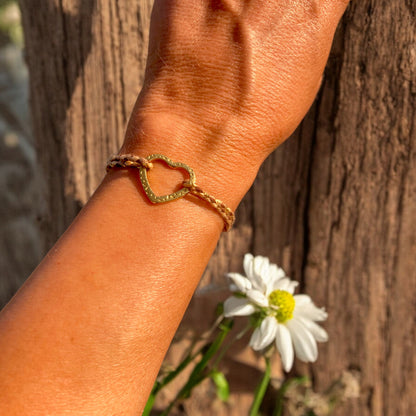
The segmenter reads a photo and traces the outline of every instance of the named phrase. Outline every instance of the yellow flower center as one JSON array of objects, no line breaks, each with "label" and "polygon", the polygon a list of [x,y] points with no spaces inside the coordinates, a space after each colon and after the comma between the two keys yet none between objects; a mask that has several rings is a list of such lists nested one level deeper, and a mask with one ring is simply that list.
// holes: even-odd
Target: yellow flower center
[{"label": "yellow flower center", "polygon": [[282,290],[276,290],[271,292],[269,296],[269,303],[274,306],[278,308],[275,312],[275,316],[276,320],[280,323],[284,323],[289,320],[293,318],[293,313],[295,306],[295,300],[293,296],[289,292]]}]

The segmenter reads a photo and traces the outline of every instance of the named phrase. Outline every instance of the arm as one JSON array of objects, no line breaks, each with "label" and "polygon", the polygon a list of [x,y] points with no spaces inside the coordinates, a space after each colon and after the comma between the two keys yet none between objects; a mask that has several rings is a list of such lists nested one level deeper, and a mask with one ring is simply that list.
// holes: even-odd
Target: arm
[{"label": "arm", "polygon": [[[0,414],[37,415],[53,414],[90,415],[138,415],[143,408],[168,346],[219,238],[223,225],[221,217],[207,205],[189,196],[169,204],[153,206],[147,201],[134,171],[119,170],[109,173],[94,195],[67,231],[0,315],[0,390],[4,399],[0,402]],[[318,89],[336,25],[346,5],[347,1],[230,1],[158,0],[154,7],[145,83],[132,114],[122,152],[145,156],[156,152],[192,166],[202,188],[235,209],[250,186],[264,158],[295,129],[311,104]],[[151,181],[159,192],[169,192],[182,178],[178,173],[158,166],[152,173]]]}]

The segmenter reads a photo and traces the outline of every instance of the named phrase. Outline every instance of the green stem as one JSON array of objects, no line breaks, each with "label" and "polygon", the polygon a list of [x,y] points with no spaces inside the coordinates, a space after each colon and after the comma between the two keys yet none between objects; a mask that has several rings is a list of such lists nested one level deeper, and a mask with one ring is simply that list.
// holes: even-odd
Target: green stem
[{"label": "green stem", "polygon": [[153,407],[155,400],[156,396],[160,390],[173,380],[202,352],[204,347],[201,347],[198,351],[192,354],[192,348],[176,369],[170,372],[160,381],[156,381],[147,402],[144,410],[142,416],[148,416]]},{"label": "green stem", "polygon": [[[168,373],[166,377],[161,381],[155,384],[154,390],[154,394],[156,394],[165,386],[169,383],[187,367],[197,356],[201,354],[206,347],[207,343],[199,349],[196,353],[192,354],[193,347],[196,342],[194,342],[192,346],[191,346],[187,355],[179,365],[176,369]],[[220,315],[210,329],[205,333],[201,337],[201,339],[208,338],[214,331],[216,329],[223,318],[223,315]]]},{"label": "green stem", "polygon": [[221,324],[220,327],[221,332],[217,336],[203,355],[201,359],[198,363],[194,368],[188,380],[185,385],[184,385],[170,404],[164,411],[160,416],[165,416],[169,414],[170,410],[171,410],[178,400],[188,397],[194,387],[202,382],[206,378],[210,375],[203,372],[211,359],[217,352],[221,346],[232,327],[233,321],[226,321]]},{"label": "green stem", "polygon": [[262,402],[268,386],[270,381],[271,371],[271,366],[269,358],[265,358],[266,366],[265,372],[262,379],[257,387],[255,392],[255,396],[250,410],[249,416],[257,416]]},{"label": "green stem", "polygon": [[154,389],[154,393],[156,394],[157,393],[164,387],[180,374],[197,356],[201,354],[203,347],[193,354],[188,354],[185,358],[178,366],[176,369],[168,373],[164,379],[158,383],[157,384]]},{"label": "green stem", "polygon": [[[202,357],[199,363],[197,364],[192,372],[188,381],[183,388],[185,389],[190,386],[191,386],[193,381],[198,379],[200,374],[205,368],[208,364],[209,360],[215,355],[220,348],[224,341],[227,335],[231,329],[234,321],[227,321],[222,323],[220,327],[221,332],[220,332]],[[183,396],[187,398],[187,395]]]},{"label": "green stem", "polygon": [[145,407],[143,411],[142,416],[149,416],[153,407],[155,401],[156,395],[157,394],[153,394],[153,390],[146,403]]},{"label": "green stem", "polygon": [[232,339],[219,353],[213,365],[211,366],[215,369],[216,369],[219,363],[230,348],[235,342],[243,337],[252,326],[249,324]]},{"label": "green stem", "polygon": [[[173,380],[206,348],[207,344],[201,347],[197,352],[193,353],[193,349],[196,343],[195,339],[190,347],[186,356],[181,362],[176,369],[170,372],[160,381],[156,381],[154,385],[143,412],[141,416],[149,416],[154,404],[156,396],[160,390]],[[201,340],[209,338],[214,331],[216,329],[223,318],[223,314],[217,318],[215,322],[208,331],[201,336]]]}]

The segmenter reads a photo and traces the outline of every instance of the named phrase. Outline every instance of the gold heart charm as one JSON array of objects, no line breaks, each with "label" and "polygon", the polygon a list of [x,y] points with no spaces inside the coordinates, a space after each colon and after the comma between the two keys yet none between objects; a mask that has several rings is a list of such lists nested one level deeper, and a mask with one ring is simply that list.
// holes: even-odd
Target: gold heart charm
[{"label": "gold heart charm", "polygon": [[[152,203],[162,203],[171,201],[175,200],[184,196],[190,191],[190,187],[184,187],[177,191],[173,193],[167,195],[157,196],[153,191],[149,183],[147,173],[147,169],[142,166],[139,169],[139,174],[142,185],[145,192],[147,196]],[[166,156],[159,154],[153,154],[145,158],[150,162],[157,160],[162,160],[167,164],[169,168],[176,169],[183,169],[187,171],[189,175],[188,183],[194,187],[196,179],[193,171],[190,167],[183,163],[178,162],[174,162]]]}]

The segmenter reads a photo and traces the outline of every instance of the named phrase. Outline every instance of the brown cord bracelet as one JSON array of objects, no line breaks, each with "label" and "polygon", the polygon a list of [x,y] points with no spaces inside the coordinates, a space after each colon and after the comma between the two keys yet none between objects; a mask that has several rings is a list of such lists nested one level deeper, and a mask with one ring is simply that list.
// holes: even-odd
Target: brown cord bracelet
[{"label": "brown cord bracelet", "polygon": [[[169,202],[183,197],[189,193],[209,203],[221,216],[224,222],[224,231],[229,231],[235,220],[235,215],[232,210],[225,205],[222,201],[211,196],[196,185],[196,178],[192,169],[184,163],[178,162],[174,162],[166,156],[159,154],[153,154],[146,157],[142,157],[130,154],[125,154],[121,155],[114,155],[108,160],[106,168],[107,172],[114,168],[135,168],[139,170],[139,176],[144,190],[150,201],[155,204]],[[176,169],[185,169],[190,177],[184,183],[181,189],[171,194],[159,196],[155,195],[149,183],[147,171],[153,167],[152,161],[160,160],[166,163],[169,168]]]}]

